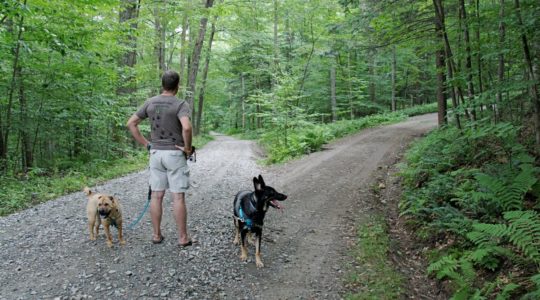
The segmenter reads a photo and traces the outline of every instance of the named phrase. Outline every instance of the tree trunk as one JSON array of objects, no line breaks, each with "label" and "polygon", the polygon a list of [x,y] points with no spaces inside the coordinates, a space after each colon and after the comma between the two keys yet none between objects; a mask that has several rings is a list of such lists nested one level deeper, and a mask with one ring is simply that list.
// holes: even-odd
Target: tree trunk
[{"label": "tree trunk", "polygon": [[273,30],[273,50],[274,54],[273,67],[273,71],[271,84],[272,84],[271,90],[274,91],[277,84],[276,80],[278,72],[279,66],[278,67],[279,61],[279,54],[278,31],[278,5],[277,0],[273,0],[274,7]]},{"label": "tree trunk", "polygon": [[245,129],[245,86],[244,77],[244,73],[241,73],[241,89],[242,93],[240,98],[241,100],[241,109],[242,127],[243,132]]},{"label": "tree trunk", "polygon": [[[128,95],[129,99],[129,105],[133,107],[137,107],[137,100],[132,96],[136,90],[136,85],[134,68],[137,61],[137,38],[136,33],[138,26],[138,20],[140,4],[140,0],[122,0],[119,16],[119,24],[128,23],[129,25],[129,30],[126,37],[120,43],[129,49],[122,54],[119,62],[120,72],[120,81],[116,93],[120,96]],[[113,130],[113,139],[116,143],[121,141],[121,132],[124,132],[122,128],[113,122],[112,126]],[[136,141],[131,138],[131,143],[133,147],[136,147]]]},{"label": "tree trunk", "polygon": [[[200,56],[205,36],[208,19],[206,16],[203,16],[200,21],[199,31],[197,40],[196,40],[192,55],[187,84],[187,95],[186,99],[190,106],[193,107],[193,103],[196,86],[196,80],[198,72],[198,68],[200,59]],[[213,0],[206,0],[205,8],[207,9],[213,6]]]},{"label": "tree trunk", "polygon": [[466,51],[466,63],[467,81],[467,85],[468,99],[471,106],[471,111],[473,120],[476,120],[476,111],[474,105],[474,96],[475,96],[473,79],[472,68],[472,59],[470,38],[469,31],[469,27],[466,9],[465,5],[464,0],[460,0],[460,7],[461,15],[463,20],[464,28],[464,33],[463,31],[464,36]]},{"label": "tree trunk", "polygon": [[160,0],[155,4],[154,11],[154,24],[155,28],[156,40],[154,49],[157,60],[157,67],[158,77],[160,80],[162,75],[166,69],[165,62],[165,46],[166,24],[164,14],[167,0]]},{"label": "tree trunk", "polygon": [[313,29],[313,22],[310,23],[311,41],[311,49],[306,63],[303,71],[303,75],[300,84],[299,93],[300,97],[303,94],[305,82],[307,78],[308,73],[310,64],[314,53],[315,48],[316,40]]},{"label": "tree trunk", "polygon": [[350,119],[353,120],[354,118],[354,111],[353,98],[352,85],[351,68],[350,55],[351,49],[349,49],[349,51],[347,53],[347,69],[348,81],[349,99]]},{"label": "tree trunk", "polygon": [[24,89],[24,85],[21,74],[22,74],[22,68],[19,66],[17,72],[20,79],[19,84],[19,94],[20,116],[20,130],[19,128],[21,143],[21,164],[23,172],[26,173],[33,165],[33,161],[32,150],[30,140],[30,121],[28,118],[27,103]]},{"label": "tree trunk", "polygon": [[369,51],[370,55],[370,62],[368,68],[370,69],[368,70],[369,76],[369,85],[368,90],[370,102],[375,103],[376,101],[376,84],[375,80],[376,74],[376,55],[375,50],[371,50]]},{"label": "tree trunk", "polygon": [[199,135],[201,128],[201,123],[203,108],[205,91],[207,80],[209,66],[211,55],[211,50],[214,37],[215,33],[215,23],[217,19],[215,16],[211,26],[211,31],[208,43],[208,47],[206,55],[204,70],[203,69],[202,85],[199,92],[198,108],[197,113],[195,131],[195,135]]},{"label": "tree trunk", "polygon": [[445,52],[443,44],[444,43],[443,28],[443,15],[441,0],[433,0],[435,11],[435,27],[436,33],[439,43],[439,47],[435,53],[436,58],[437,80],[437,89],[436,96],[437,94],[438,112],[438,122],[439,126],[447,124],[447,115],[446,94],[445,90],[446,84],[446,78],[444,70],[445,66]]},{"label": "tree trunk", "polygon": [[480,11],[479,4],[480,0],[476,0],[476,12],[477,26],[476,30],[477,50],[476,56],[477,58],[478,78],[478,81],[479,93],[483,95],[484,87],[482,75],[482,65],[481,48],[482,46],[480,32]]},{"label": "tree trunk", "polygon": [[531,94],[533,103],[534,113],[533,117],[535,129],[535,133],[536,149],[537,154],[540,154],[540,102],[539,95],[536,78],[535,77],[534,68],[529,46],[528,40],[524,26],[521,14],[521,9],[519,0],[515,0],[515,9],[517,18],[521,33],[521,38],[524,56],[525,61],[529,75],[529,78],[532,83],[530,87],[531,89]]},{"label": "tree trunk", "polygon": [[136,89],[134,81],[135,77],[133,71],[134,66],[136,65],[137,57],[137,38],[136,33],[138,26],[138,21],[137,21],[139,14],[140,0],[123,0],[122,7],[119,16],[119,20],[120,24],[125,23],[129,23],[129,31],[125,40],[121,41],[122,45],[126,46],[129,50],[122,54],[119,64],[121,69],[123,69],[120,77],[122,80],[118,89],[117,90],[117,95],[133,94]]},{"label": "tree trunk", "polygon": [[[437,17],[439,21],[439,25],[441,30],[442,38],[444,45],[444,52],[446,56],[445,60],[447,68],[449,80],[453,82],[454,76],[455,64],[453,58],[453,54],[450,45],[448,36],[446,32],[445,21],[445,16],[443,2],[440,0],[434,0]],[[452,85],[450,89],[452,101],[454,112],[458,105],[458,95],[463,102],[463,92],[459,86],[456,88]],[[458,113],[454,113],[455,118],[457,127],[461,129],[460,117]],[[446,101],[443,106],[446,108]],[[456,96],[456,89],[458,94]],[[468,114],[466,109],[467,116]]]},{"label": "tree trunk", "polygon": [[331,104],[332,118],[332,122],[336,122],[337,120],[337,116],[336,97],[336,73],[335,66],[332,66],[330,71],[331,95]]},{"label": "tree trunk", "polygon": [[[18,30],[15,49],[14,48],[13,68],[11,82],[9,91],[8,96],[8,104],[6,112],[6,123],[3,129],[3,138],[2,149],[0,149],[0,158],[3,162],[1,167],[4,168],[8,158],[8,146],[10,129],[12,124],[11,123],[13,100],[16,86],[17,76],[17,71],[19,67],[20,51],[21,41],[23,30],[24,19],[24,15],[21,14],[18,26]],[[27,0],[24,1],[24,6],[26,6]]]},{"label": "tree trunk", "polygon": [[[180,47],[181,47],[180,56],[180,66],[179,73],[180,77],[179,86],[179,93],[183,98],[184,96],[184,84],[183,86],[184,79],[184,75],[186,67],[186,51],[187,47],[186,38],[187,32],[189,28],[189,23],[188,14],[186,10],[182,22],[181,42]],[[190,0],[187,6],[188,6],[188,9],[191,5],[191,1]]]},{"label": "tree trunk", "polygon": [[500,116],[499,115],[500,110],[503,99],[502,97],[503,91],[502,89],[504,81],[504,74],[505,70],[504,66],[505,62],[504,58],[504,54],[502,50],[505,42],[506,28],[504,20],[505,13],[504,12],[505,5],[504,0],[500,0],[499,23],[499,44],[498,67],[497,73],[498,75],[498,80],[496,97],[496,101],[494,109],[496,123]]},{"label": "tree trunk", "polygon": [[392,65],[391,80],[392,88],[391,105],[391,109],[392,111],[396,111],[396,49],[395,44],[392,49]]}]

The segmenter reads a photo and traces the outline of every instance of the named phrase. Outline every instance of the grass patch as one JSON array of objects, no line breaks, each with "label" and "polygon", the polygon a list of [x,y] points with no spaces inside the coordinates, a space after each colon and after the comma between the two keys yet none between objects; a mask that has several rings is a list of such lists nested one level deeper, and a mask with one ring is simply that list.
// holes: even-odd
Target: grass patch
[{"label": "grass patch", "polygon": [[354,291],[346,295],[346,299],[398,299],[404,290],[405,279],[398,271],[394,269],[388,255],[390,248],[390,243],[387,225],[383,216],[379,215],[372,215],[366,222],[357,227],[357,242],[352,252],[355,268],[349,275],[347,281]]},{"label": "grass patch", "polygon": [[[26,174],[18,176],[0,176],[0,216],[4,216],[66,194],[72,192],[81,191],[84,186],[93,186],[114,178],[144,169],[147,165],[148,161],[148,155],[146,151],[139,150],[129,152],[122,158],[118,158],[109,160],[97,159],[84,163],[74,161],[71,168],[62,171],[56,170],[48,170],[36,168]],[[195,137],[194,142],[195,147],[199,149],[212,139],[211,136],[205,135]]]}]

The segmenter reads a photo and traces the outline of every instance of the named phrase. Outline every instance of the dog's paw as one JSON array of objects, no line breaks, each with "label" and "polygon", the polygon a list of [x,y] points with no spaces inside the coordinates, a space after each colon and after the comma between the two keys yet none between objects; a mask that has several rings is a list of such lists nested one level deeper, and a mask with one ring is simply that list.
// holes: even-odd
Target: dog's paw
[{"label": "dog's paw", "polygon": [[108,247],[111,248],[113,245],[112,241],[107,240],[109,241],[106,242]]},{"label": "dog's paw", "polygon": [[263,268],[264,266],[263,262],[259,259],[256,259],[256,264],[257,268]]},{"label": "dog's paw", "polygon": [[120,242],[120,245],[124,246],[126,244],[125,240],[120,240],[119,244]]},{"label": "dog's paw", "polygon": [[237,238],[236,238],[233,240],[233,244],[236,245],[240,244],[239,243],[239,239]]},{"label": "dog's paw", "polygon": [[88,238],[92,241],[95,241],[96,239],[96,237],[94,236],[90,236],[90,238]]},{"label": "dog's paw", "polygon": [[243,255],[243,253],[240,257],[240,259],[242,262],[246,262],[248,258],[247,255]]}]

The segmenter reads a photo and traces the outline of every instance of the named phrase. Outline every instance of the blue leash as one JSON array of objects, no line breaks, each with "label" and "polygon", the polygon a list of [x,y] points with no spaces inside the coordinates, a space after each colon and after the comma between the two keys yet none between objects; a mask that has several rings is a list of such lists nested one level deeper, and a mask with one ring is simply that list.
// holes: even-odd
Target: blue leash
[{"label": "blue leash", "polygon": [[131,230],[139,223],[148,209],[151,201],[151,187],[149,187],[148,194],[147,202],[146,202],[145,206],[142,211],[139,215],[139,217],[126,227],[130,230]]}]

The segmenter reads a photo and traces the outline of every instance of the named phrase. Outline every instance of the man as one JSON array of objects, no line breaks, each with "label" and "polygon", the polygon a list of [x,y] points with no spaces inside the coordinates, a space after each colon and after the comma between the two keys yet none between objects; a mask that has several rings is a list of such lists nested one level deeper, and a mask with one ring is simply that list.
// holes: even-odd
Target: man
[{"label": "man", "polygon": [[[167,188],[172,193],[173,201],[173,213],[176,221],[178,233],[178,244],[183,247],[191,245],[193,242],[187,234],[187,210],[185,202],[185,193],[189,186],[189,171],[186,160],[192,153],[192,126],[190,120],[190,108],[188,102],[178,100],[177,96],[179,81],[179,73],[172,71],[166,71],[162,77],[163,92],[159,95],[148,99],[143,105],[127,122],[127,126],[136,141],[146,146],[150,153],[150,176],[151,198],[150,211],[153,230],[152,242],[159,245],[164,239],[160,227],[163,210],[162,203]],[[140,132],[138,124],[148,117],[151,124],[151,141],[147,140]]]}]

